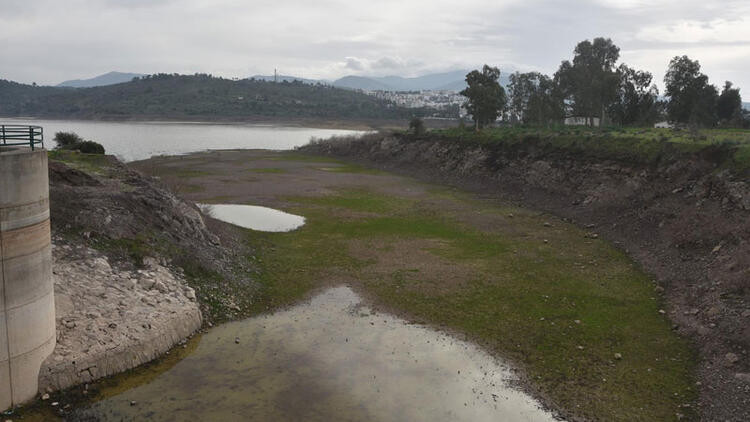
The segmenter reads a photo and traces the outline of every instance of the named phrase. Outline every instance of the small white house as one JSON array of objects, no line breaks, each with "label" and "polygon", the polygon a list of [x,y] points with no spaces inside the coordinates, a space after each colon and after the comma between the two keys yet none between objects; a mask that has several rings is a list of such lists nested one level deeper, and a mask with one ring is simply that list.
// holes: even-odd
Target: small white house
[{"label": "small white house", "polygon": [[654,124],[654,128],[662,128],[671,129],[675,127],[674,124],[667,121],[661,121],[663,122],[658,122]]},{"label": "small white house", "polygon": [[575,126],[585,126],[589,125],[589,122],[592,122],[594,127],[600,127],[600,118],[596,117],[570,116],[572,117],[566,117],[564,121],[564,125]]}]

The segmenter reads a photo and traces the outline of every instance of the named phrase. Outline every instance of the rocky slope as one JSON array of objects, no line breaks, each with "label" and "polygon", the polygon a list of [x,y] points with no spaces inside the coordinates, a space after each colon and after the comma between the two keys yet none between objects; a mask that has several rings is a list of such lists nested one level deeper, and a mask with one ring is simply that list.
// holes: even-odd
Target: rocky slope
[{"label": "rocky slope", "polygon": [[53,391],[85,383],[132,368],[156,358],[194,333],[203,323],[235,317],[239,313],[238,305],[251,296],[254,287],[241,238],[228,226],[203,216],[195,206],[178,198],[156,180],[134,171],[112,157],[67,154],[51,156],[49,168],[57,332],[57,347],[40,370],[40,391]]},{"label": "rocky slope", "polygon": [[656,290],[663,293],[667,304],[664,310],[674,323],[674,329],[692,339],[700,358],[699,380],[700,398],[698,405],[704,420],[750,421],[750,221],[750,184],[747,173],[726,169],[726,153],[709,147],[695,153],[666,156],[652,163],[597,159],[550,148],[534,140],[518,144],[481,144],[386,134],[373,134],[360,139],[342,138],[315,143],[302,148],[304,152],[338,157],[432,181],[439,180],[473,190],[489,198],[508,200],[560,216],[590,229],[592,236],[603,236],[618,245],[655,277],[658,283]]},{"label": "rocky slope", "polygon": [[106,256],[92,249],[70,244],[57,236],[53,245],[57,340],[56,348],[40,370],[40,390],[51,391],[91,382],[102,377],[121,372],[156,358],[201,328],[201,316],[195,294],[178,271],[173,271],[153,258],[147,259],[146,270],[122,271],[112,268]]}]

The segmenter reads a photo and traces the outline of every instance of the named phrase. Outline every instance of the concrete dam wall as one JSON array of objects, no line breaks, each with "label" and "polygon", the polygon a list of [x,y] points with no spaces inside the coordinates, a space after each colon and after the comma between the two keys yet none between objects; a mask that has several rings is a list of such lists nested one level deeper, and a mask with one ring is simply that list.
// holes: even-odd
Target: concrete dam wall
[{"label": "concrete dam wall", "polygon": [[32,149],[27,147],[0,147],[0,411],[34,398],[38,389],[38,375],[42,362],[53,351],[56,342],[54,293],[53,288],[49,209],[49,194],[47,152],[41,148]]}]

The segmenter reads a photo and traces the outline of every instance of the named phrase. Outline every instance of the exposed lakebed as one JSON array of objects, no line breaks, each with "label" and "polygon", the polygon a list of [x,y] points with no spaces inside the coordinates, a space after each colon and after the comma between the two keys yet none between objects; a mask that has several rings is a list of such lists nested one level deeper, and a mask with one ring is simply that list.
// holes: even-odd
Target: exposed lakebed
[{"label": "exposed lakebed", "polygon": [[553,421],[553,417],[528,396],[507,385],[514,377],[510,370],[478,347],[449,335],[407,322],[392,315],[377,313],[362,304],[357,294],[347,287],[335,287],[324,291],[307,302],[283,311],[217,326],[204,334],[194,352],[151,382],[106,399],[78,412],[72,419],[123,420],[298,420],[416,421],[459,420],[484,421],[508,420],[519,421]]},{"label": "exposed lakebed", "polygon": [[[523,371],[520,384],[538,393],[535,398],[575,419],[618,421],[674,419],[677,413],[692,421],[694,382],[690,347],[673,330],[659,309],[663,308],[649,276],[641,271],[626,255],[601,238],[557,218],[441,186],[432,185],[334,159],[295,152],[246,151],[216,151],[176,157],[159,157],[133,165],[159,178],[169,186],[182,187],[186,199],[199,203],[256,204],[296,212],[307,220],[302,228],[283,233],[244,232],[246,243],[256,251],[258,293],[234,302],[248,317],[285,308],[331,286],[346,285],[366,295],[377,308],[434,327],[446,328]],[[318,372],[324,379],[314,386],[328,401],[351,403],[350,387],[323,394],[330,372]],[[304,397],[305,388],[288,392],[284,403],[306,399],[315,403],[323,399]],[[382,357],[376,337],[371,345],[365,342],[361,349]],[[433,404],[442,408],[445,397],[433,394]],[[423,388],[431,389],[435,380],[424,376]],[[469,351],[456,359],[471,361]],[[414,407],[420,409],[424,401],[413,401]],[[379,330],[363,330],[377,337]]]},{"label": "exposed lakebed", "polygon": [[208,204],[198,203],[197,205],[203,212],[207,213],[212,217],[219,220],[245,228],[259,231],[272,232],[285,232],[297,229],[305,224],[305,218],[274,209],[260,206],[233,204]]}]

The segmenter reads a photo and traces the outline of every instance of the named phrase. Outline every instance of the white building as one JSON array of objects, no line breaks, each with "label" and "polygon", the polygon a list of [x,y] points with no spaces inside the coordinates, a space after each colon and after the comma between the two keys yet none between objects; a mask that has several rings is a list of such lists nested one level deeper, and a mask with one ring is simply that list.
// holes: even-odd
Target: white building
[{"label": "white building", "polygon": [[654,128],[664,128],[671,129],[675,127],[674,124],[671,123],[667,121],[663,121],[655,124],[654,123]]},{"label": "white building", "polygon": [[600,127],[600,118],[596,117],[570,116],[572,117],[566,117],[564,121],[564,125],[575,126],[588,126],[590,121],[594,127]]}]

